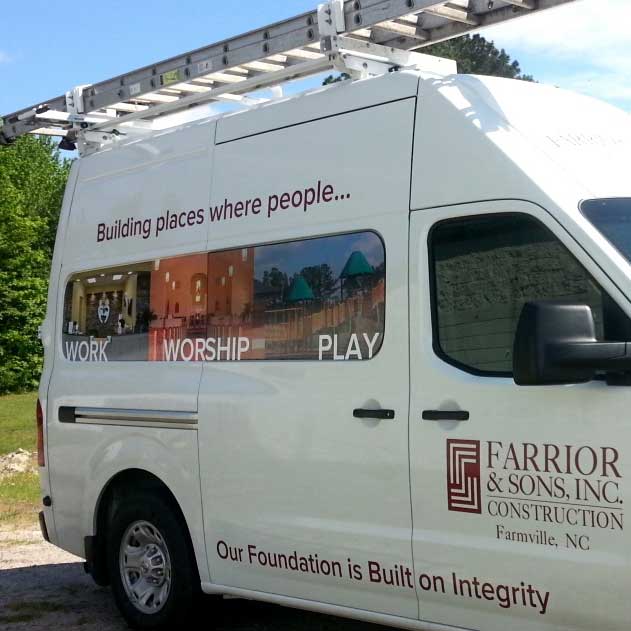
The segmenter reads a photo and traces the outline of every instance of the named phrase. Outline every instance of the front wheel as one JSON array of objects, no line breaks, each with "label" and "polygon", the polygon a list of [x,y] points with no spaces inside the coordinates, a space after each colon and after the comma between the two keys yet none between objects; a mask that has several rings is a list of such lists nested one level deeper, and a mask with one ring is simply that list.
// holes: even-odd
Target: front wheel
[{"label": "front wheel", "polygon": [[115,512],[110,524],[108,540],[108,563],[113,593],[118,607],[130,627],[137,629],[160,629],[171,628],[176,622],[180,624],[190,616],[199,592],[199,580],[194,559],[183,527],[169,503],[154,495],[139,495],[123,499]]}]

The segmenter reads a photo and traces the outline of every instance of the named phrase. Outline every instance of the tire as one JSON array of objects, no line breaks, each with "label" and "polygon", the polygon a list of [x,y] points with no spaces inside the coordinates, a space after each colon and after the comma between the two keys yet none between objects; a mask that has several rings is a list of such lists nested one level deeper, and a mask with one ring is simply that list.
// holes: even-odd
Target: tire
[{"label": "tire", "polygon": [[106,555],[113,594],[120,611],[130,628],[146,630],[174,628],[179,626],[193,615],[201,590],[195,559],[187,535],[186,527],[177,516],[171,504],[157,494],[137,494],[123,499],[114,512],[109,526]]}]

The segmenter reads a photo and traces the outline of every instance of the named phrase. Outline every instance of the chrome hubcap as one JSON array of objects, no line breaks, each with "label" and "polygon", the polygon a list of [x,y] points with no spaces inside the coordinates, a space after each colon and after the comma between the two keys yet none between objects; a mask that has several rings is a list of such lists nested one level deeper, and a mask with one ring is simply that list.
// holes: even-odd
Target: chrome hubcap
[{"label": "chrome hubcap", "polygon": [[119,566],[123,586],[130,601],[140,612],[147,614],[153,614],[159,612],[164,606],[170,593],[172,576],[172,567],[168,549],[163,537],[157,528],[147,521],[138,521],[131,524],[125,533],[121,541],[119,557]]}]

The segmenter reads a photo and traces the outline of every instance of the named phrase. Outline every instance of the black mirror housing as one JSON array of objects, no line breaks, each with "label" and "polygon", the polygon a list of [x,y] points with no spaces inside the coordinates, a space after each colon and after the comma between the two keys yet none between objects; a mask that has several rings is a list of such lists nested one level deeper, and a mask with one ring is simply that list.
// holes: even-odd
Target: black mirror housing
[{"label": "black mirror housing", "polygon": [[519,385],[547,385],[570,384],[587,382],[594,378],[596,370],[586,362],[559,361],[559,349],[568,348],[588,348],[597,343],[593,315],[589,306],[564,303],[556,301],[540,301],[527,303],[522,310],[516,332],[513,353],[513,373],[515,383]]}]

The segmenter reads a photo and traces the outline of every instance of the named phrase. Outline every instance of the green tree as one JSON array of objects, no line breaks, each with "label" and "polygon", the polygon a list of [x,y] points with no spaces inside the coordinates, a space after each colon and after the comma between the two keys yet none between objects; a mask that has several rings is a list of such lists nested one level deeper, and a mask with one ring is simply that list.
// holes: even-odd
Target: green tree
[{"label": "green tree", "polygon": [[27,136],[19,139],[12,145],[0,148],[0,393],[30,390],[36,386],[41,368],[42,348],[37,336],[37,330],[45,315],[48,280],[57,224],[65,185],[71,162],[60,160],[56,144],[51,139]]},{"label": "green tree", "polygon": [[457,61],[459,72],[465,74],[477,74],[519,79],[533,81],[532,76],[522,74],[519,62],[511,59],[504,49],[498,49],[491,40],[490,42],[480,35],[476,34],[472,36],[468,35],[437,44],[421,49],[420,52],[448,58]]},{"label": "green tree", "polygon": [[336,281],[331,267],[327,264],[320,264],[322,265],[309,266],[302,269],[300,273],[311,287],[316,298],[323,298],[332,292],[336,285]]},{"label": "green tree", "polygon": [[344,81],[351,78],[349,74],[344,72],[337,75],[332,74],[327,76],[323,81],[323,85],[328,85],[339,82]]},{"label": "green tree", "polygon": [[283,272],[276,267],[273,267],[269,270],[265,270],[263,276],[263,285],[271,288],[284,290],[290,284],[286,273]]}]

